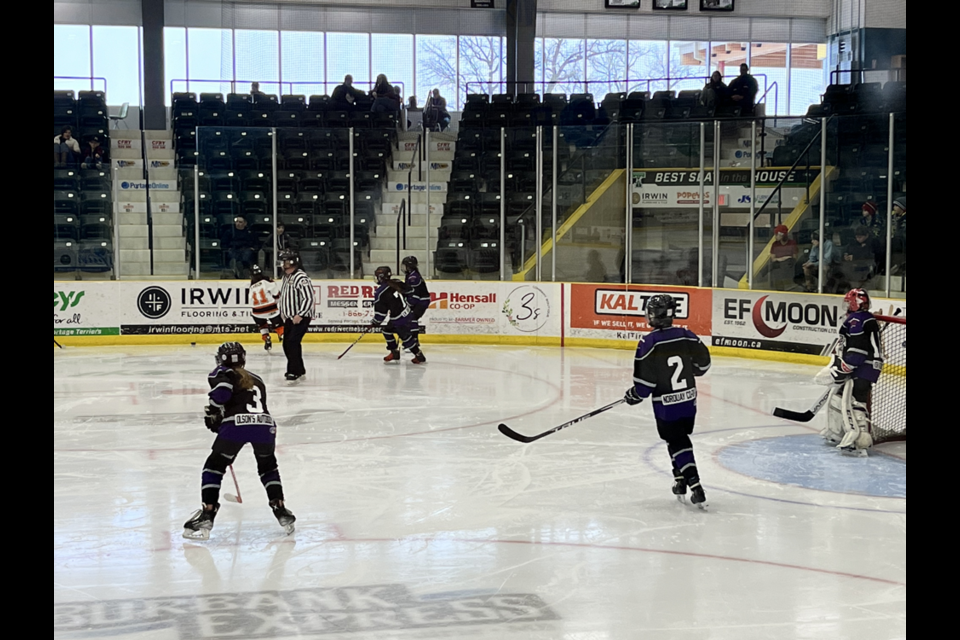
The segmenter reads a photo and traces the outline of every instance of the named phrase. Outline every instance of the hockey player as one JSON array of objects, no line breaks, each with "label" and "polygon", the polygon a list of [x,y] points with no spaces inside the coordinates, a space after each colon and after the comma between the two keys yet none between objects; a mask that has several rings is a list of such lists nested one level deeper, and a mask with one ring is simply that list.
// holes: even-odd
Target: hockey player
[{"label": "hockey player", "polygon": [[259,265],[253,265],[251,269],[250,299],[252,304],[252,316],[260,331],[264,344],[264,349],[269,351],[273,348],[270,335],[272,328],[277,334],[279,339],[282,343],[283,333],[283,325],[278,306],[280,287],[274,280],[264,273]]},{"label": "hockey player", "polygon": [[870,297],[864,289],[854,288],[845,295],[843,305],[847,313],[839,331],[839,339],[830,364],[817,374],[816,381],[823,384],[836,386],[828,402],[827,426],[820,434],[843,453],[864,456],[873,443],[870,427],[869,405],[872,386],[878,379],[883,366],[879,324],[870,310]]},{"label": "hockey player", "polygon": [[415,357],[410,361],[415,364],[422,364],[426,362],[426,358],[420,349],[416,323],[411,313],[411,308],[405,295],[405,287],[403,283],[392,279],[392,272],[389,266],[381,266],[374,271],[378,287],[375,293],[373,326],[382,326],[381,330],[386,342],[388,353],[383,362],[397,361],[400,357],[397,336],[401,339],[403,348],[409,350]]},{"label": "hockey player", "polygon": [[689,487],[691,491],[691,503],[702,509],[707,506],[704,490],[700,481],[690,437],[695,425],[697,392],[695,378],[706,374],[711,364],[710,353],[697,336],[688,329],[672,326],[677,306],[673,297],[667,294],[657,294],[648,299],[646,306],[646,322],[653,330],[639,341],[635,355],[633,384],[624,395],[628,405],[636,405],[652,395],[658,434],[667,444],[674,477],[673,493],[681,503]]},{"label": "hockey player", "polygon": [[202,472],[201,489],[202,506],[184,525],[183,538],[202,540],[208,539],[218,510],[221,480],[226,470],[246,443],[251,443],[257,462],[258,472],[274,515],[287,534],[293,533],[296,517],[284,506],[284,495],[275,454],[276,424],[267,407],[267,393],[263,379],[245,369],[245,349],[238,342],[225,342],[218,348],[216,356],[217,367],[209,374],[209,403],[205,410],[205,425],[217,435]]},{"label": "hockey player", "polygon": [[431,301],[427,286],[419,271],[417,258],[413,256],[406,256],[400,264],[405,276],[405,294],[407,301],[411,308],[411,315],[417,324],[414,330],[419,332],[419,321],[426,311]]}]

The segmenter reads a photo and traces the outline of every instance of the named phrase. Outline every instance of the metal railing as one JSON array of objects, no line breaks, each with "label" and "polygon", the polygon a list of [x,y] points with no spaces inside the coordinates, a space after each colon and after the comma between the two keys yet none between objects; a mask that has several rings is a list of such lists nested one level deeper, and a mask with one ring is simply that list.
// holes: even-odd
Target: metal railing
[{"label": "metal railing", "polygon": [[[191,92],[190,84],[206,84],[229,85],[230,89],[228,93],[238,93],[237,89],[238,85],[250,85],[257,81],[262,92],[267,93],[263,88],[276,87],[280,90],[275,95],[306,95],[295,92],[295,87],[323,87],[325,95],[329,95],[333,92],[329,89],[338,87],[343,82],[327,82],[323,81],[309,82],[265,81],[220,79],[205,79],[192,78],[188,79],[174,79],[169,82],[170,94],[178,93],[175,87],[178,83],[184,86],[183,92]],[[390,83],[398,92],[398,96],[405,96],[405,82],[399,81]],[[371,91],[376,82],[360,82],[354,81],[353,86],[369,87]],[[222,93],[218,89],[209,93]]]},{"label": "metal railing", "polygon": [[[407,198],[401,201],[396,221],[396,273],[400,273],[401,249],[406,252],[406,247],[407,236],[406,232],[407,228],[412,222],[412,172],[415,166],[419,168],[421,163],[420,160],[421,142],[424,136],[418,133],[416,142],[407,171]],[[428,221],[429,219],[429,209],[428,211]]]}]

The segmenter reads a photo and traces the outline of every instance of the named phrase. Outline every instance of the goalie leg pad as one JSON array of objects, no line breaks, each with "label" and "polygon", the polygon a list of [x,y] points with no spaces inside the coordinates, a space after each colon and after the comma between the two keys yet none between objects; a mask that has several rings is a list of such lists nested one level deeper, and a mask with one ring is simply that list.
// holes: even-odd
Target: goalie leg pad
[{"label": "goalie leg pad", "polygon": [[837,447],[844,451],[863,450],[867,449],[874,444],[870,432],[870,421],[867,404],[853,399],[853,381],[848,381],[844,386],[844,390],[842,398],[845,433],[843,438]]},{"label": "goalie leg pad", "polygon": [[820,433],[824,439],[833,444],[838,444],[844,437],[846,430],[844,425],[842,392],[845,385],[838,387],[830,397],[828,401],[827,410],[827,426]]}]

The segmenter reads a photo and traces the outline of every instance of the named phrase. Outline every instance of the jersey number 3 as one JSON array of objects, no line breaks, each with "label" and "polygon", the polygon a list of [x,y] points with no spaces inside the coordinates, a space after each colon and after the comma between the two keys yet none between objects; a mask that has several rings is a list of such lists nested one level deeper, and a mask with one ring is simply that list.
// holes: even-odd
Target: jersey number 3
[{"label": "jersey number 3", "polygon": [[680,378],[684,368],[684,362],[682,358],[678,356],[672,356],[667,359],[668,366],[674,367],[674,371],[671,377],[671,386],[674,391],[679,391],[684,389],[688,386],[686,382]]},{"label": "jersey number 3", "polygon": [[255,385],[252,390],[253,392],[253,401],[245,407],[249,413],[263,413],[264,409],[262,404],[262,400],[260,388]]}]

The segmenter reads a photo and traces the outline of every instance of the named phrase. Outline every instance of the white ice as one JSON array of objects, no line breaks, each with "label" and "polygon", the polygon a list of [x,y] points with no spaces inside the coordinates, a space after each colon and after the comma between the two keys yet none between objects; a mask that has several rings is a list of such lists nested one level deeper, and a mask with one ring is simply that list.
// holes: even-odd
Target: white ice
[{"label": "white ice", "polygon": [[[284,385],[284,355],[249,345],[248,368],[267,380],[269,409],[278,418],[278,459],[288,505],[298,518],[296,533],[285,537],[267,505],[249,446],[234,464],[244,504],[223,503],[209,542],[183,540],[182,524],[200,504],[200,472],[214,436],[201,423],[215,346],[68,348],[54,353],[54,637],[160,640],[211,638],[478,638],[591,640],[644,638],[736,640],[814,638],[881,640],[906,636],[906,549],[905,444],[878,446],[867,459],[846,458],[814,438],[824,416],[805,426],[772,417],[776,405],[805,411],[822,392],[810,381],[817,368],[720,357],[700,384],[699,414],[693,443],[710,506],[706,513],[674,501],[665,444],[658,438],[650,404],[616,408],[526,446],[508,439],[495,428],[503,421],[521,433],[536,434],[620,398],[632,379],[632,351],[427,345],[428,364],[383,364],[384,348],[371,337],[338,361],[345,344],[305,346],[308,375],[299,386]],[[833,483],[830,490],[798,486],[796,476]],[[222,489],[235,492],[228,476]]]}]

